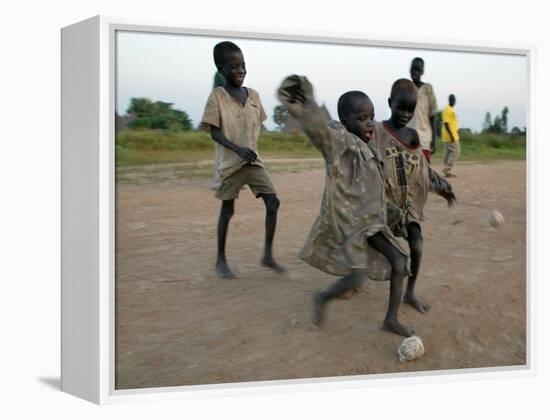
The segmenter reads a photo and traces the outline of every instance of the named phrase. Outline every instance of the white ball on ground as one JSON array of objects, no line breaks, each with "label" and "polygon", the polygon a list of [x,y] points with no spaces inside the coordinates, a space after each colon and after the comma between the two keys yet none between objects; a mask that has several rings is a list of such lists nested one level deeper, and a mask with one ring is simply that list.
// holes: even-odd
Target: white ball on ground
[{"label": "white ball on ground", "polygon": [[397,352],[401,362],[410,361],[422,357],[424,354],[424,347],[421,337],[416,336],[405,338],[399,347]]},{"label": "white ball on ground", "polygon": [[489,214],[488,219],[489,223],[492,227],[496,228],[503,224],[504,222],[504,218],[502,214],[498,211],[494,210]]}]

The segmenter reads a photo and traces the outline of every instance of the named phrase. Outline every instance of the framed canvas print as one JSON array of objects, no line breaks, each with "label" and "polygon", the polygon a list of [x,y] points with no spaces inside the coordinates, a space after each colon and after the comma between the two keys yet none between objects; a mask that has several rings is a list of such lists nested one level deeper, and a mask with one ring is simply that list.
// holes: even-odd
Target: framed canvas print
[{"label": "framed canvas print", "polygon": [[532,47],[428,42],[408,39],[386,39],[360,34],[203,27],[98,16],[62,29],[62,390],[97,403],[227,392],[246,392],[355,383],[364,386],[382,381],[434,380],[462,375],[532,374],[527,176],[529,172]]}]

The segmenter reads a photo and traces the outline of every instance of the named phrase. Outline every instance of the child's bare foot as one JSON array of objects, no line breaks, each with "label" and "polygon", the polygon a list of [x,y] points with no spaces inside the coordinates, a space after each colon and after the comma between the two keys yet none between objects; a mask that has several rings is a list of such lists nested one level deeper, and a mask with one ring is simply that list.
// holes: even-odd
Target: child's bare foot
[{"label": "child's bare foot", "polygon": [[421,313],[425,313],[430,309],[430,305],[425,303],[413,293],[411,292],[412,293],[406,292],[403,301],[408,304],[412,306],[418,311]]},{"label": "child's bare foot", "polygon": [[236,277],[229,268],[226,261],[217,261],[215,266],[218,276],[225,279],[236,279]]},{"label": "child's bare foot", "polygon": [[343,299],[350,299],[354,296],[360,292],[360,288],[358,287],[351,289],[339,295],[338,298]]},{"label": "child's bare foot", "polygon": [[385,320],[381,329],[392,332],[396,334],[408,337],[412,336],[415,334],[414,330],[410,327],[405,326],[401,324],[396,320],[395,321],[391,321]]},{"label": "child's bare foot", "polygon": [[271,257],[264,256],[261,261],[261,265],[265,267],[273,269],[276,273],[282,273],[286,272],[286,269],[278,264],[275,260]]},{"label": "child's bare foot", "polygon": [[317,326],[321,326],[324,321],[324,312],[323,314],[324,301],[320,295],[320,291],[316,291],[313,295],[313,304],[312,323]]}]

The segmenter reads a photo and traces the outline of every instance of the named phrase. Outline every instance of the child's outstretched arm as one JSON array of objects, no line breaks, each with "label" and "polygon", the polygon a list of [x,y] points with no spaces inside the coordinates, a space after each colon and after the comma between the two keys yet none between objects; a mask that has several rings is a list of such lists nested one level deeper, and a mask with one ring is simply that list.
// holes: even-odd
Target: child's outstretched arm
[{"label": "child's outstretched arm", "polygon": [[327,159],[329,149],[334,148],[334,135],[333,130],[328,126],[329,122],[319,106],[315,101],[313,94],[313,87],[305,76],[292,75],[285,79],[278,90],[278,97],[281,102],[289,112],[299,123],[315,147],[321,151]]},{"label": "child's outstretched arm", "polygon": [[447,202],[449,207],[455,206],[456,202],[456,197],[449,182],[443,178],[434,170],[429,166],[428,167],[429,172],[430,190],[435,192],[439,195],[443,197]]}]

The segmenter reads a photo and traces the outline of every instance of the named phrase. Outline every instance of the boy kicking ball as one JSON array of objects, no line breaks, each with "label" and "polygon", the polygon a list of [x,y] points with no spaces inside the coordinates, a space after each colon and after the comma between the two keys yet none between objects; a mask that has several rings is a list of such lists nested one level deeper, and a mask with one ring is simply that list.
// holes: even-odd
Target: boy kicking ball
[{"label": "boy kicking ball", "polygon": [[307,263],[327,273],[343,276],[327,287],[314,293],[313,321],[317,326],[323,323],[326,304],[332,299],[358,286],[366,274],[372,279],[390,279],[390,297],[388,309],[383,324],[384,329],[406,337],[415,334],[412,328],[401,324],[398,320],[398,311],[402,297],[403,281],[406,274],[407,253],[399,245],[387,224],[384,182],[380,159],[376,151],[367,144],[373,137],[374,106],[366,94],[358,91],[347,92],[338,100],[338,112],[341,122],[329,122],[314,99],[312,84],[304,77],[295,75],[286,78],[278,91],[279,98],[291,115],[296,118],[315,147],[322,153],[326,166],[325,189],[319,216],[313,226],[300,255]]},{"label": "boy kicking ball", "polygon": [[384,161],[384,174],[387,197],[400,209],[402,215],[400,221],[392,226],[394,234],[406,238],[410,250],[411,264],[404,301],[423,314],[428,311],[429,305],[416,295],[415,286],[420,267],[423,247],[423,239],[420,222],[424,219],[423,212],[429,191],[434,191],[445,198],[450,206],[454,204],[456,200],[450,184],[430,168],[422,147],[417,131],[406,126],[414,114],[417,101],[417,88],[409,79],[399,79],[392,86],[388,102],[391,109],[391,115],[388,120],[375,124],[375,138],[373,146],[377,148]]}]

